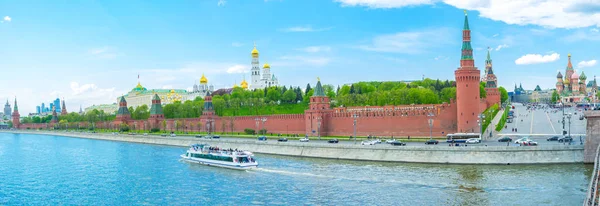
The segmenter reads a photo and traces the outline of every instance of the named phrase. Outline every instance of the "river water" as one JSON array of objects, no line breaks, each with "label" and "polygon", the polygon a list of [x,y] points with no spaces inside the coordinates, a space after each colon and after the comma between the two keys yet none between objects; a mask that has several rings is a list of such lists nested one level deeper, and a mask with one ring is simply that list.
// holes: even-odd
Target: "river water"
[{"label": "river water", "polygon": [[185,148],[40,135],[0,133],[0,205],[412,205],[578,205],[583,202],[593,165],[573,164],[543,165],[460,165],[392,163],[332,160],[261,155],[257,155],[260,169],[253,171],[239,171],[203,166],[179,161],[179,155],[185,152]]}]

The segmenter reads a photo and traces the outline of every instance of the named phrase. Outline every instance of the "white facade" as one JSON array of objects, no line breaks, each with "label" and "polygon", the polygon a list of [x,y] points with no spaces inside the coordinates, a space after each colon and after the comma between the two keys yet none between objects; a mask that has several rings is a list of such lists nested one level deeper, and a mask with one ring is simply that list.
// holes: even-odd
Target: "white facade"
[{"label": "white facade", "polygon": [[275,75],[271,73],[270,69],[271,69],[269,64],[264,64],[261,72],[259,61],[259,54],[255,46],[251,53],[252,58],[251,65],[252,65],[251,72],[251,77],[250,88],[251,90],[256,89],[262,89],[266,87],[278,86],[278,80]]}]

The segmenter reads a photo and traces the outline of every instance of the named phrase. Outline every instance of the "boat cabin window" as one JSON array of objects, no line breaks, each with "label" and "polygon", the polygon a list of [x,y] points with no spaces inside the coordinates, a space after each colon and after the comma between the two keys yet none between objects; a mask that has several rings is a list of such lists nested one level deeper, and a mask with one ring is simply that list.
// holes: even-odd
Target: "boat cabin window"
[{"label": "boat cabin window", "polygon": [[238,162],[243,163],[248,163],[249,162],[248,157],[238,157]]}]

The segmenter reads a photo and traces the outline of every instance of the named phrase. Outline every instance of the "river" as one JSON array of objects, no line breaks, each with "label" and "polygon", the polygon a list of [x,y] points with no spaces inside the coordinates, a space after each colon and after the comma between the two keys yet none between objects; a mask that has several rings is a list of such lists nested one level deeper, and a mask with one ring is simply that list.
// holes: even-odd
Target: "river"
[{"label": "river", "polygon": [[185,152],[186,148],[41,135],[0,133],[0,205],[314,205],[537,205],[580,205],[584,199],[593,165],[573,164],[541,165],[462,165],[393,163],[333,160],[263,155],[256,155],[261,167],[253,171],[238,171],[197,165],[179,161],[179,155]]}]

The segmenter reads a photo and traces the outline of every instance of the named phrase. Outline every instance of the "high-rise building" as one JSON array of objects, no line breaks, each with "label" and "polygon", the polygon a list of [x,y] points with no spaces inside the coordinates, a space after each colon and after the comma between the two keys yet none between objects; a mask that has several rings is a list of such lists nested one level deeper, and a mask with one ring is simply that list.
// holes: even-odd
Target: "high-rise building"
[{"label": "high-rise building", "polygon": [[37,114],[41,113],[41,107],[40,106],[36,106],[36,113],[39,113]]},{"label": "high-rise building", "polygon": [[4,109],[4,118],[10,119],[11,117],[12,110],[11,109],[11,105],[9,103],[8,99],[7,99]]}]

